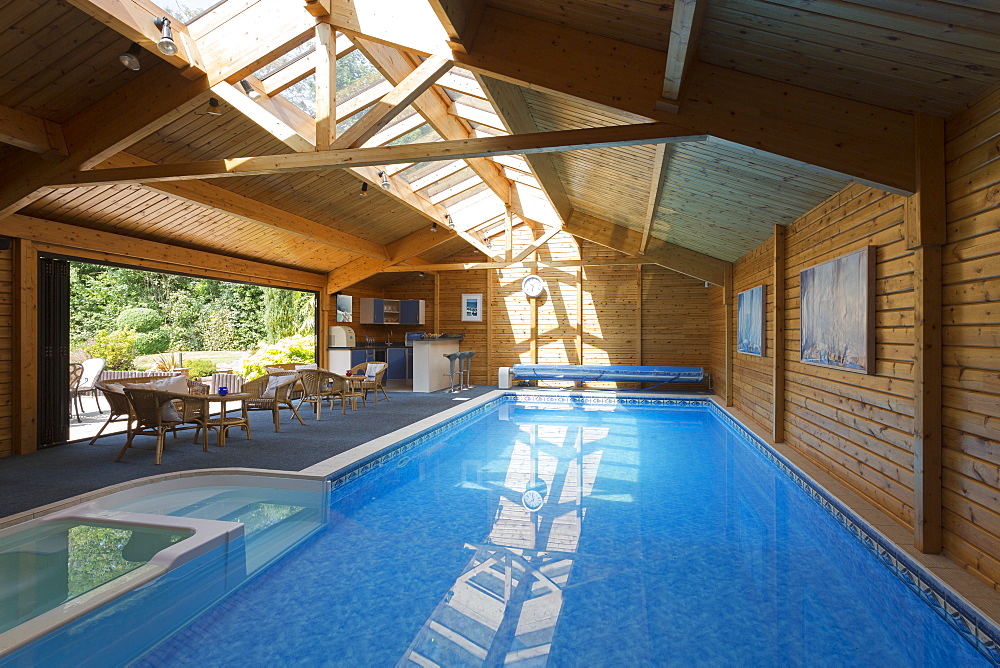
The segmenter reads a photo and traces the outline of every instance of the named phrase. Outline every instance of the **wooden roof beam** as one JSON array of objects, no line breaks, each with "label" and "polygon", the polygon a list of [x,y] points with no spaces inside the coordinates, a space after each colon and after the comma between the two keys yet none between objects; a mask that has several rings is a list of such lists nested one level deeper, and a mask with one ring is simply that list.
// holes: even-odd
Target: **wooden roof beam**
[{"label": "wooden roof beam", "polygon": [[680,134],[675,126],[664,123],[640,124],[459,140],[455,140],[383,147],[344,149],[306,153],[255,156],[118,169],[95,170],[76,172],[56,181],[52,185],[72,185],[152,182],[293,172],[362,166],[376,166],[404,162],[447,161],[496,155],[544,153],[558,151],[692,141],[699,141],[705,138]]},{"label": "wooden roof beam", "polygon": [[452,50],[462,53],[467,53],[472,46],[479,28],[486,5],[486,0],[429,0],[430,5],[448,35],[448,44]]},{"label": "wooden roof beam", "polygon": [[69,155],[62,129],[60,125],[51,121],[27,114],[5,106],[0,105],[0,143],[8,144],[37,153],[46,158],[53,159],[61,159]]},{"label": "wooden roof beam", "polygon": [[417,264],[387,267],[383,272],[388,273],[417,272],[462,271],[485,269],[529,269],[533,270],[549,268],[571,268],[597,266],[632,266],[646,264],[656,264],[648,260],[637,257],[622,257],[609,259],[512,262],[508,261],[488,262]]},{"label": "wooden roof beam", "polygon": [[700,62],[694,63],[686,77],[677,115],[654,109],[661,96],[665,66],[662,52],[487,6],[473,49],[467,54],[453,53],[457,66],[553,94],[578,98],[645,117],[680,125],[691,135],[709,135],[780,156],[895,193],[909,194],[915,191],[912,115]]},{"label": "wooden roof beam", "polygon": [[336,104],[337,100],[336,49],[336,31],[330,24],[320,22],[315,26],[317,48],[313,55],[316,69],[315,74],[315,150],[328,150],[334,147],[337,136]]},{"label": "wooden roof beam", "polygon": [[[726,268],[732,263],[653,238],[642,255],[648,261],[689,276],[717,285],[723,285]],[[637,255],[641,240],[641,234],[636,231],[584,213],[576,210],[564,226],[564,230],[576,236],[613,249],[630,256]]]},{"label": "wooden roof beam", "polygon": [[663,85],[663,97],[672,104],[663,110],[676,111],[674,104],[679,97],[684,77],[695,58],[697,41],[708,0],[673,0],[672,21]]},{"label": "wooden roof beam", "polygon": [[[442,138],[453,140],[470,138],[474,136],[471,127],[448,113],[450,99],[431,89],[413,101],[413,106]],[[414,59],[398,50],[362,37],[354,37],[353,42],[389,82],[396,83],[401,81],[416,69],[417,65]],[[498,167],[492,161],[484,159],[467,160],[469,166],[505,204],[510,204],[510,184]]]},{"label": "wooden roof beam", "polygon": [[667,144],[661,144],[656,147],[656,151],[651,180],[650,194],[647,206],[639,252],[643,253],[647,247],[653,224],[656,218],[657,210],[665,182],[666,170],[670,155]]},{"label": "wooden roof beam", "polygon": [[514,263],[520,262],[529,255],[537,250],[551,239],[556,234],[563,230],[561,227],[551,227],[546,230],[541,237],[535,240],[519,253],[510,260]]},{"label": "wooden roof beam", "polygon": [[363,36],[381,43],[425,56],[438,54],[449,58],[451,51],[448,42],[448,36],[438,19],[427,3],[410,1],[386,3],[369,0],[316,0],[322,7],[324,20],[336,26],[340,31],[352,36]]},{"label": "wooden roof beam", "polygon": [[[186,25],[172,17],[152,2],[141,0],[67,0],[71,5],[141,46],[154,55],[179,69],[184,78],[196,79],[205,75],[207,70],[194,39],[190,34]],[[170,19],[170,27],[173,39],[177,46],[177,53],[169,56],[162,53],[156,45],[161,38],[161,29],[156,27],[154,20],[165,16]]]},{"label": "wooden roof beam", "polygon": [[372,258],[361,258],[347,263],[328,273],[326,291],[331,294],[383,271],[390,267],[407,261],[453,238],[446,226],[438,225],[438,232],[432,232],[428,225],[387,246],[391,260],[380,261]]},{"label": "wooden roof beam", "polygon": [[431,56],[413,70],[363,116],[354,123],[332,144],[330,148],[354,148],[360,146],[382,129],[394,118],[413,102],[453,65],[452,61],[439,56]]}]

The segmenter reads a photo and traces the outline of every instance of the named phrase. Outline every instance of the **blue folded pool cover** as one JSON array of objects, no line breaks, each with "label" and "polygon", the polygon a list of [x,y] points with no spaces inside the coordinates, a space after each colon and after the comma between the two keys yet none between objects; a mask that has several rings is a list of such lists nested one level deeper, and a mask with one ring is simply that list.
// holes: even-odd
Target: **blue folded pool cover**
[{"label": "blue folded pool cover", "polygon": [[517,380],[551,380],[586,382],[643,382],[666,383],[700,383],[705,381],[704,369],[700,367],[636,366],[614,365],[531,364],[516,364],[511,367],[511,372]]}]

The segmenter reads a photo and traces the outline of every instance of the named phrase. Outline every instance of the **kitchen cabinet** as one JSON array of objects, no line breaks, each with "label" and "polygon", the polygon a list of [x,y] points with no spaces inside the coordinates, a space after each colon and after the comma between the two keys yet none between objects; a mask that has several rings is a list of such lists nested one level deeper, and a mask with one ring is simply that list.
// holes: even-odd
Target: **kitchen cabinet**
[{"label": "kitchen cabinet", "polygon": [[360,324],[425,324],[425,300],[398,300],[375,298],[360,298]]}]

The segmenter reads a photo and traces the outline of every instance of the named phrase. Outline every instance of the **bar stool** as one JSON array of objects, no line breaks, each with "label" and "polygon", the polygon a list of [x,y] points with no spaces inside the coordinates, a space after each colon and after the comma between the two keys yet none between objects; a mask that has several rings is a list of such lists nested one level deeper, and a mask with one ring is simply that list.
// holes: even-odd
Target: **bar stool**
[{"label": "bar stool", "polygon": [[[453,353],[443,354],[443,356],[449,360],[450,366],[449,365],[450,371],[444,374],[450,377],[450,387],[448,392],[453,393],[459,392],[461,390],[462,382],[462,374],[461,357],[464,353],[458,352]],[[455,386],[455,378],[456,373],[459,377],[458,390]],[[458,362],[458,370],[456,371],[456,362]]]},{"label": "bar stool", "polygon": [[464,374],[464,382],[463,389],[472,389],[471,380],[471,360],[474,355],[476,355],[477,351],[466,351],[461,354],[460,362],[464,362],[464,369],[460,366],[462,374]]}]

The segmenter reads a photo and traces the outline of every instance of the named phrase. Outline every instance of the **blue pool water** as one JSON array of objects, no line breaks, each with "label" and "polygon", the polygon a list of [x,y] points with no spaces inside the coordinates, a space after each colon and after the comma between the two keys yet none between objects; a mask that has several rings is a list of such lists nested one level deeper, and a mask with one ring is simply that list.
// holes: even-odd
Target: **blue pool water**
[{"label": "blue pool water", "polygon": [[990,665],[986,659],[787,477],[703,407],[537,406],[507,403],[333,491],[328,525],[142,658],[139,665],[429,665],[498,665],[502,663],[563,666],[704,665],[952,666]]}]

